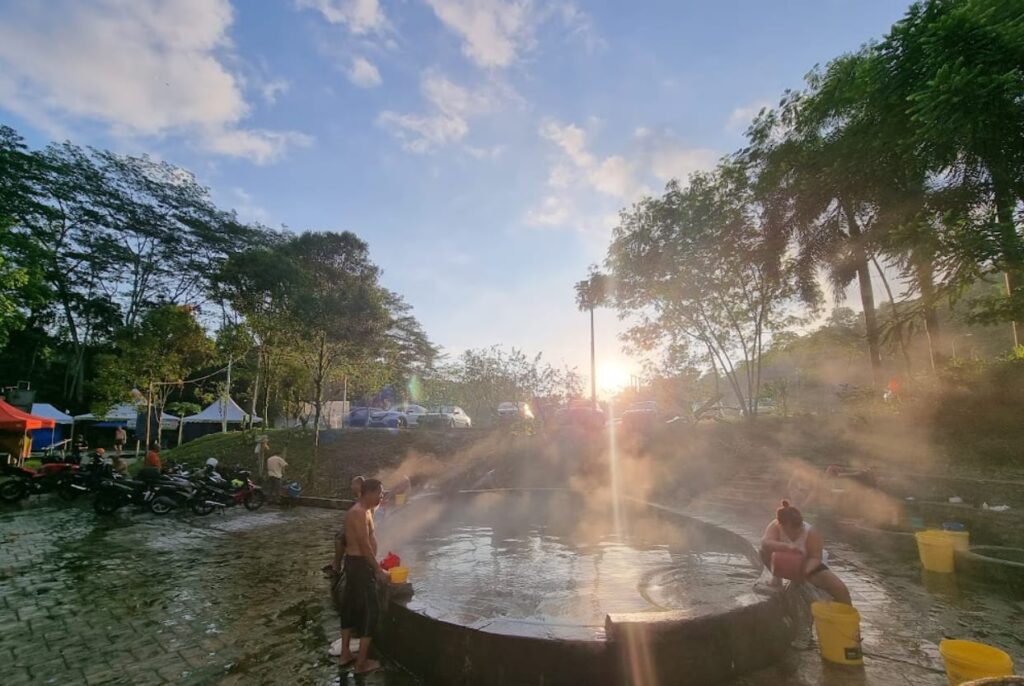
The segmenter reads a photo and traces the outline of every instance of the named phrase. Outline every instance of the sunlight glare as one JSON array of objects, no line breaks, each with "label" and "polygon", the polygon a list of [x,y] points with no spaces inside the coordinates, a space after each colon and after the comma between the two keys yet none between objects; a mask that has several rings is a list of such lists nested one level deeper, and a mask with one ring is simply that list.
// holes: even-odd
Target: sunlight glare
[{"label": "sunlight glare", "polygon": [[599,394],[607,396],[615,395],[623,390],[629,385],[631,378],[630,372],[623,366],[616,362],[606,362],[599,366],[597,372],[597,383]]}]

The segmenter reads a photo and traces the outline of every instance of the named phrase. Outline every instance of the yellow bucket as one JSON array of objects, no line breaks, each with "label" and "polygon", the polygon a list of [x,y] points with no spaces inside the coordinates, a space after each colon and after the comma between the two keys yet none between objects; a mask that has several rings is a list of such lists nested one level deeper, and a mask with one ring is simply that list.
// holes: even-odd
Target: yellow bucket
[{"label": "yellow bucket", "polygon": [[939,650],[944,660],[949,686],[958,686],[972,680],[990,677],[1008,676],[1013,674],[1013,662],[1008,654],[994,647],[972,641],[947,639],[940,642]]},{"label": "yellow bucket", "polygon": [[954,551],[963,551],[965,552],[969,550],[970,535],[968,531],[953,531],[945,530],[943,533],[953,546]]},{"label": "yellow bucket", "polygon": [[954,547],[950,537],[945,534],[950,532],[929,530],[915,533],[919,555],[922,564],[927,571],[942,573],[952,573],[954,569]]},{"label": "yellow bucket", "polygon": [[389,579],[392,584],[402,584],[407,582],[409,573],[409,569],[405,567],[400,566],[389,569]]},{"label": "yellow bucket", "polygon": [[811,607],[821,653],[823,658],[831,662],[847,665],[863,665],[863,658],[861,644],[859,612],[851,606],[840,603],[817,601]]},{"label": "yellow bucket", "polygon": [[407,493],[399,493],[394,495],[394,504],[397,506],[403,506],[406,504],[408,496]]}]

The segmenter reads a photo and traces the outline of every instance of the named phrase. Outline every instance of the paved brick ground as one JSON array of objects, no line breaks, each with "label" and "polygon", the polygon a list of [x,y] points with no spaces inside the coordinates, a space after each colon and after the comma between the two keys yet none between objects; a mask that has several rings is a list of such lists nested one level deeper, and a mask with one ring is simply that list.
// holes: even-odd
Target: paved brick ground
[{"label": "paved brick ground", "polygon": [[[203,518],[165,517],[123,512],[109,519],[96,517],[86,502],[69,507],[56,500],[39,499],[22,508],[0,511],[0,685],[15,686],[22,684],[332,684],[354,682],[326,656],[326,647],[337,635],[336,615],[326,602],[325,584],[318,570],[330,559],[332,534],[340,513],[302,508],[293,511],[248,513],[240,510]],[[416,683],[395,668],[360,681],[370,685]]]},{"label": "paved brick ground", "polygon": [[[38,499],[24,507],[0,510],[0,684],[307,684],[314,685],[355,683],[324,651],[336,634],[336,616],[328,604],[319,570],[330,557],[331,534],[341,513],[304,508],[286,512],[230,512],[205,518],[166,517],[124,512],[106,520],[95,516],[86,502],[69,507],[56,500]],[[915,560],[897,560],[830,539],[833,566],[849,584],[863,617],[865,669],[851,670],[824,665],[813,648],[793,652],[783,664],[733,682],[732,686],[944,685],[936,643],[945,635],[981,640],[1003,647],[1024,666],[1024,600],[947,579],[923,577]],[[703,502],[698,509],[755,538],[763,521]],[[404,686],[418,682],[393,666],[360,682],[370,685]]]},{"label": "paved brick ground", "polygon": [[[1010,653],[1018,669],[1024,667],[1024,596],[968,582],[953,575],[924,573],[915,555],[903,556],[874,548],[870,543],[846,543],[839,531],[823,526],[831,567],[847,584],[860,615],[865,663],[863,669],[833,665],[822,660],[813,642],[806,650],[794,650],[783,663],[737,680],[729,686],[762,686],[768,684],[790,686],[905,686],[947,686],[938,644],[943,638],[959,638],[992,644]],[[726,484],[680,509],[703,516],[746,536],[752,543],[758,540],[776,505],[774,489],[756,469],[747,474],[738,474]]]}]

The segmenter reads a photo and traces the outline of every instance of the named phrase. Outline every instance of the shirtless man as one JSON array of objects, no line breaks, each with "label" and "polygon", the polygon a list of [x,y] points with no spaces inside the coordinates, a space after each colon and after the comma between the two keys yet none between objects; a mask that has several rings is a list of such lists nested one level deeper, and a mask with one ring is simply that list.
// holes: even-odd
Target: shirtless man
[{"label": "shirtless man", "polygon": [[[381,664],[368,658],[372,631],[376,623],[379,612],[376,587],[377,577],[385,574],[377,561],[377,544],[374,533],[373,509],[381,503],[383,493],[381,482],[375,479],[368,479],[363,483],[359,500],[347,512],[345,518],[345,549],[344,568],[346,582],[341,611],[342,647],[340,663],[343,667],[354,662],[355,674],[364,674],[378,669]],[[349,645],[352,636],[360,638],[358,656],[352,655]]]}]

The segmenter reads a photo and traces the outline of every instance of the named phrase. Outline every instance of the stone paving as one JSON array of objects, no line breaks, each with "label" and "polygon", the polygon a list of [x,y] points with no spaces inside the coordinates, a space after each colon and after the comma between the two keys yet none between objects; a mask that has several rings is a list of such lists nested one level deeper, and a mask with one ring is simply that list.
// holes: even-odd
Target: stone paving
[{"label": "stone paving", "polygon": [[125,510],[110,518],[97,517],[86,502],[70,506],[45,496],[19,508],[0,508],[0,684],[132,684],[362,684],[399,686],[418,683],[396,667],[359,680],[337,668],[325,649],[338,636],[336,614],[328,604],[320,568],[331,559],[332,534],[340,516],[339,512],[301,508],[286,512],[233,510],[203,518],[179,516],[157,517]]},{"label": "stone paving", "polygon": [[[946,686],[947,682],[937,644],[945,637],[979,641],[999,647],[1010,654],[1019,672],[1024,665],[1024,597],[950,575],[926,573],[915,555],[905,556],[843,541],[840,533],[830,531],[827,525],[823,526],[830,566],[848,585],[855,606],[861,614],[861,629],[865,659],[863,668],[834,665],[821,660],[815,642],[805,650],[795,650],[780,664],[733,681],[729,686],[761,686],[768,684],[790,686]],[[770,497],[774,490],[760,475],[738,474],[728,484],[681,509],[732,529],[752,542],[758,541],[778,502]]]},{"label": "stone paving", "polygon": [[[332,534],[342,513],[308,508],[252,513],[236,510],[203,518],[180,516],[159,517],[125,510],[110,518],[98,518],[85,502],[70,506],[43,496],[21,507],[0,509],[0,684],[15,686],[22,684],[349,684],[402,686],[420,683],[394,665],[358,682],[326,655],[326,647],[337,635],[337,622],[319,570],[330,559]],[[861,614],[866,657],[864,670],[824,665],[814,648],[793,652],[783,664],[734,681],[731,685],[838,686],[905,684],[918,686],[946,684],[936,646],[945,635],[985,641],[1005,649],[1024,666],[1024,600],[948,578],[923,576],[915,559],[894,559],[830,540],[831,564],[848,583]],[[753,538],[764,523],[724,510],[712,513],[723,523]]]}]

